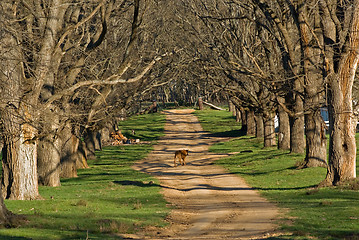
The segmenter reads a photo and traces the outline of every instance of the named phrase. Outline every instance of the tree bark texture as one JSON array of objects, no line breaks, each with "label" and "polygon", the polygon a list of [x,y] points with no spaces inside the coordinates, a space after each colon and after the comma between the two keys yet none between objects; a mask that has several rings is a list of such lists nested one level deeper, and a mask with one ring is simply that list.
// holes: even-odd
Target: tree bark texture
[{"label": "tree bark texture", "polygon": [[274,126],[274,118],[275,114],[272,112],[266,112],[263,114],[264,124],[264,147],[271,147],[276,145],[275,131]]},{"label": "tree bark texture", "polygon": [[[278,131],[278,149],[287,150],[291,149],[290,148],[290,130],[289,117],[287,112],[280,106],[279,105],[278,109],[279,130]],[[281,101],[284,103],[284,99],[278,100]]]},{"label": "tree bark texture", "polygon": [[86,148],[86,154],[88,159],[93,159],[95,158],[96,144],[97,139],[96,136],[97,132],[95,131],[89,130],[91,129],[86,129],[84,132],[84,140]]},{"label": "tree bark texture", "polygon": [[236,122],[239,123],[240,123],[242,119],[241,112],[239,109],[235,107],[236,115],[235,114],[236,118]]},{"label": "tree bark texture", "polygon": [[[0,92],[2,99],[6,99],[7,105],[2,111],[0,115],[2,123],[2,130],[4,134],[4,140],[2,163],[3,168],[2,181],[2,197],[10,199],[24,200],[37,199],[39,196],[37,174],[37,163],[36,154],[37,142],[35,138],[37,131],[30,123],[34,115],[29,106],[21,102],[21,85],[23,78],[22,72],[23,66],[21,62],[22,56],[18,41],[13,34],[4,30],[0,38],[0,52],[2,56],[0,67],[0,80],[7,88],[1,88]],[[13,17],[11,4],[4,3],[4,14],[9,14],[10,19]]]},{"label": "tree bark texture", "polygon": [[320,114],[320,110],[315,112],[311,112],[305,116],[306,146],[306,155],[304,163],[304,167],[327,167],[327,139],[325,135],[325,124]]},{"label": "tree bark texture", "polygon": [[318,6],[314,3],[313,5],[318,7],[311,7],[311,15],[309,18],[307,7],[311,4],[310,0],[306,5],[303,1],[299,1],[298,16],[303,57],[303,65],[305,89],[304,94],[305,94],[304,101],[306,114],[305,119],[306,151],[306,155],[304,163],[304,167],[326,167],[327,149],[327,144],[325,133],[325,126],[320,113],[320,108],[324,101],[323,90],[324,82],[322,74],[322,69],[318,67],[318,64],[321,60],[321,54],[320,50],[321,49],[310,43],[314,41],[313,36],[310,32],[310,27],[314,32],[319,32],[320,25],[319,20],[320,19]]},{"label": "tree bark texture", "polygon": [[[304,118],[303,114],[298,116],[290,117],[290,149],[292,153],[304,153],[305,146],[304,133]],[[301,109],[303,110],[303,106],[301,100],[299,100],[299,104],[301,105]]]},{"label": "tree bark texture", "polygon": [[60,137],[62,141],[61,152],[61,175],[60,173],[61,178],[74,178],[78,176],[77,173],[77,165],[76,167],[77,158],[79,157],[78,153],[79,143],[80,142],[78,138],[72,133],[71,125],[67,124],[60,134]]},{"label": "tree bark texture", "polygon": [[[6,136],[4,140],[3,157],[2,191],[3,197],[7,199],[20,200],[32,200],[39,199],[37,169],[37,142],[33,140],[36,132],[34,128],[27,124],[20,125],[15,123],[16,126],[12,126],[18,128],[17,131],[21,131],[19,139],[11,136]],[[13,116],[11,120],[14,120]]]},{"label": "tree bark texture", "polygon": [[264,129],[263,114],[259,113],[257,113],[255,114],[256,130],[256,137],[259,138],[263,138],[264,136]]},{"label": "tree bark texture", "polygon": [[248,110],[250,111],[246,111],[247,119],[247,135],[250,136],[255,136],[256,132],[256,126],[254,112],[253,110]]},{"label": "tree bark texture", "polygon": [[53,187],[60,186],[60,156],[61,150],[60,146],[61,144],[61,140],[58,135],[59,122],[57,114],[52,114],[49,112],[45,115],[47,116],[45,124],[47,133],[44,137],[39,140],[38,151],[37,155],[39,184],[46,186],[51,186]]},{"label": "tree bark texture", "polygon": [[199,110],[203,110],[204,109],[202,97],[200,97],[199,96],[198,101]]}]

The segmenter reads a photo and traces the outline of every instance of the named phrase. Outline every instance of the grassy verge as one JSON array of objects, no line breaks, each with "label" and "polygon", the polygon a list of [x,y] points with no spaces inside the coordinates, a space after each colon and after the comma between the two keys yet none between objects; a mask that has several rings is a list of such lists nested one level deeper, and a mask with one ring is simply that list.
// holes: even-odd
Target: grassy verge
[{"label": "grassy verge", "polygon": [[[13,212],[17,214],[24,214],[28,220],[27,224],[15,229],[0,229],[0,239],[121,239],[118,235],[122,233],[133,233],[145,226],[151,225],[160,226],[165,225],[164,219],[168,212],[165,202],[159,192],[160,188],[155,184],[149,184],[149,181],[158,182],[149,175],[130,169],[134,162],[146,156],[153,149],[151,144],[144,145],[133,145],[105,147],[103,151],[97,153],[97,159],[89,161],[90,169],[78,169],[78,178],[68,179],[63,179],[61,187],[40,187],[39,191],[44,200],[32,201],[5,201],[6,206]],[[162,135],[165,116],[158,114],[151,114],[134,117],[122,123],[123,132],[135,130],[135,137],[145,141],[153,141]]]},{"label": "grassy verge", "polygon": [[[296,169],[296,162],[301,161],[305,155],[293,154],[273,148],[264,148],[261,140],[246,136],[242,136],[227,142],[217,144],[211,147],[211,151],[220,152],[236,152],[250,149],[254,152],[244,152],[216,162],[244,178],[248,184],[257,189],[268,199],[277,203],[280,208],[284,210],[280,224],[282,229],[294,234],[283,235],[272,239],[359,239],[359,192],[348,187],[334,187],[317,189],[313,188],[325,178],[326,169],[320,168]],[[203,112],[198,111],[195,113],[203,124],[204,130],[217,134],[230,131],[232,126],[236,124],[234,119],[229,112],[207,110]]]}]

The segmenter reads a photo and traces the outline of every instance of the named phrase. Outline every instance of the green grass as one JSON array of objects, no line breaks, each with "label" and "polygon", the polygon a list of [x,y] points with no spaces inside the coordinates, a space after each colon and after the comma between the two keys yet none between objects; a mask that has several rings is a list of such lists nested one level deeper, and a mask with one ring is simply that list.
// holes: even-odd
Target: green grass
[{"label": "green grass", "polygon": [[[254,152],[240,153],[216,162],[244,178],[249,185],[259,190],[261,194],[271,201],[275,202],[282,209],[286,209],[283,213],[282,218],[279,222],[283,230],[292,233],[271,239],[306,239],[310,238],[319,239],[359,239],[359,191],[341,187],[322,188],[318,189],[313,188],[326,177],[326,169],[320,168],[296,169],[296,163],[305,157],[300,154],[291,154],[287,151],[281,151],[274,148],[263,148],[262,140],[237,134],[239,137],[227,142],[217,144],[211,147],[211,151],[220,152],[236,152],[250,149]],[[203,123],[204,130],[220,135],[229,131],[230,127],[236,124],[234,119],[229,112],[209,111],[202,112],[197,110],[196,114]],[[219,125],[217,118],[223,117]]]},{"label": "green grass", "polygon": [[[68,179],[63,179],[60,187],[40,187],[39,191],[44,200],[30,201],[14,201],[6,200],[5,204],[13,213],[25,215],[29,221],[16,229],[0,229],[0,239],[121,239],[117,234],[126,233],[133,233],[146,226],[165,226],[166,224],[164,220],[169,211],[163,198],[156,180],[148,175],[131,169],[134,162],[146,156],[152,148],[151,144],[144,145],[131,145],[115,147],[116,146],[105,147],[103,151],[97,153],[97,159],[89,161],[90,169],[78,169],[78,178]],[[148,141],[153,141],[163,134],[164,116],[160,114],[136,116],[120,124],[122,129],[135,129],[137,138]]]},{"label": "green grass", "polygon": [[[123,134],[128,138],[138,138],[142,141],[154,141],[163,135],[165,121],[165,116],[159,113],[147,115],[147,114],[135,116],[130,118],[125,121],[119,123],[119,127]],[[135,134],[133,134],[132,130],[135,130]]]},{"label": "green grass", "polygon": [[198,111],[195,112],[195,115],[200,119],[203,129],[208,132],[213,133],[214,136],[225,137],[229,137],[240,136],[244,134],[240,131],[241,125],[235,122],[235,117],[233,117],[231,113],[226,111],[218,111],[207,109],[206,110]]}]

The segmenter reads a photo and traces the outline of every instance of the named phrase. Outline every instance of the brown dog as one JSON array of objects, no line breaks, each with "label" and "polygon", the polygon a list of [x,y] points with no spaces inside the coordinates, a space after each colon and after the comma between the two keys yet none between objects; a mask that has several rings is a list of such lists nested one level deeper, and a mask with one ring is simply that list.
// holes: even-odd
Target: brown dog
[{"label": "brown dog", "polygon": [[188,154],[188,150],[179,150],[175,152],[174,161],[174,167],[176,167],[176,159],[178,159],[180,164],[182,165],[186,165],[185,159]]}]

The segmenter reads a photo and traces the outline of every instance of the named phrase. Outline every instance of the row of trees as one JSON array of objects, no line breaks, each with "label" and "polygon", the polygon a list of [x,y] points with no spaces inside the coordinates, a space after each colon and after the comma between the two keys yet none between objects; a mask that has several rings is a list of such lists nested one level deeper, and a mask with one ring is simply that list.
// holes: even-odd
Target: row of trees
[{"label": "row of trees", "polygon": [[0,2],[0,110],[2,153],[2,177],[0,195],[0,224],[11,224],[11,214],[4,205],[3,199],[13,199],[24,200],[41,198],[38,191],[38,184],[49,186],[60,186],[60,178],[76,177],[78,168],[87,167],[86,159],[92,156],[96,148],[100,148],[98,141],[100,130],[115,127],[118,119],[136,111],[138,99],[145,99],[154,88],[164,85],[167,78],[160,78],[176,53],[176,49],[172,48],[170,52],[164,46],[166,24],[160,14],[162,1],[130,0],[89,0],[85,1],[63,0],[44,1],[40,0],[5,0]]},{"label": "row of trees", "polygon": [[[334,185],[356,177],[356,153],[355,132],[357,119],[353,105],[353,86],[359,58],[359,1],[340,1],[330,0],[292,1],[278,0],[274,1],[260,0],[232,1],[195,0],[182,2],[191,13],[183,23],[191,29],[198,46],[202,46],[203,51],[196,49],[203,55],[197,59],[198,66],[204,65],[202,72],[215,89],[226,92],[230,100],[242,114],[248,133],[264,137],[265,146],[275,145],[274,139],[273,118],[278,113],[280,126],[278,146],[283,149],[289,149],[293,152],[306,152],[304,167],[319,166],[327,166],[328,172],[323,185]],[[329,111],[329,131],[330,135],[328,160],[325,132],[326,127],[320,113],[321,107],[327,107]]]}]

